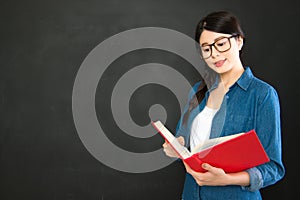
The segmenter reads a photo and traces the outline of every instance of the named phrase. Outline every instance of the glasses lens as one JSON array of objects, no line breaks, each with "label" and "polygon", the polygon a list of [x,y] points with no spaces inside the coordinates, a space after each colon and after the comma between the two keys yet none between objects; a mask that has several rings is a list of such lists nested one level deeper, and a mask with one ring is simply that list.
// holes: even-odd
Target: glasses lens
[{"label": "glasses lens", "polygon": [[230,38],[223,38],[221,39],[217,41],[216,41],[215,45],[214,45],[216,49],[220,52],[224,52],[230,49],[231,45],[230,42]]},{"label": "glasses lens", "polygon": [[203,58],[205,59],[209,57],[210,57],[211,53],[211,47],[209,46],[205,46],[201,47],[201,53]]}]

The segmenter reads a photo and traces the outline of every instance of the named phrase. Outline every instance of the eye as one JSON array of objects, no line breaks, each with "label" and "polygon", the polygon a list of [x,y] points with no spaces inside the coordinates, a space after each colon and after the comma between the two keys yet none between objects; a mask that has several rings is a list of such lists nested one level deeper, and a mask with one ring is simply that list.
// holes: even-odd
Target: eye
[{"label": "eye", "polygon": [[210,50],[209,46],[205,46],[207,47],[203,47],[201,48],[203,52],[209,52]]},{"label": "eye", "polygon": [[221,47],[227,44],[228,40],[224,38],[225,39],[222,39],[216,42],[216,45],[220,47]]}]

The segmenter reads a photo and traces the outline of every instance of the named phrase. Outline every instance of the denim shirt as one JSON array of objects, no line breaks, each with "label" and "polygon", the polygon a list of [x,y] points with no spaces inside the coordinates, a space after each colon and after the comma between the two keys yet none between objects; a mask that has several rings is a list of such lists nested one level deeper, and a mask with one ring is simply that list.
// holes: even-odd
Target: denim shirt
[{"label": "denim shirt", "polygon": [[[270,85],[254,76],[248,66],[245,70],[237,82],[231,86],[225,95],[222,103],[212,122],[211,133],[210,138],[212,138],[234,134],[234,133],[245,132],[255,129],[256,132],[270,160],[269,162],[246,170],[249,174],[250,178],[250,185],[246,187],[236,185],[220,186],[199,186],[191,175],[187,173],[186,175],[182,197],[183,200],[213,200],[217,199],[244,200],[250,199],[252,200],[261,199],[259,189],[273,184],[282,179],[285,173],[285,169],[282,160],[281,131],[280,108],[279,99],[276,90]],[[189,147],[190,135],[190,128],[194,119],[202,110],[206,104],[209,94],[216,86],[216,83],[212,88],[207,91],[203,100],[197,107],[192,110],[187,121],[186,126],[182,124],[183,114],[179,121],[176,130],[176,136],[184,136],[186,147]],[[188,102],[192,98],[201,83],[199,82],[194,85],[189,94]],[[186,104],[184,114],[188,107],[188,104]]]}]

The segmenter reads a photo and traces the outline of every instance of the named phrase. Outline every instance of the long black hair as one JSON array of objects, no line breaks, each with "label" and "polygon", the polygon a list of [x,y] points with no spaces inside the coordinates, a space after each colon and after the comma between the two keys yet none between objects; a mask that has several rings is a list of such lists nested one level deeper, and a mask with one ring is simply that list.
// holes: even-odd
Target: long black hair
[{"label": "long black hair", "polygon": [[[245,36],[243,31],[242,31],[240,23],[238,19],[233,13],[226,11],[215,11],[202,18],[198,23],[196,27],[195,36],[195,40],[198,44],[201,35],[204,30],[212,31],[214,32],[227,34],[236,35],[242,37],[245,42]],[[183,124],[185,125],[189,117],[190,112],[203,100],[208,89],[207,85],[203,79],[197,90],[197,91],[189,103],[189,107],[183,117]],[[198,45],[197,48],[201,48]],[[241,50],[240,53],[241,55]]]}]

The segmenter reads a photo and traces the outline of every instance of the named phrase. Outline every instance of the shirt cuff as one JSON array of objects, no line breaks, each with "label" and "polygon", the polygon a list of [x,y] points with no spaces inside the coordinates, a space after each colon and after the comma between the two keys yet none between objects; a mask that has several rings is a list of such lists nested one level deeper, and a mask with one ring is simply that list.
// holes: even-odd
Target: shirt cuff
[{"label": "shirt cuff", "polygon": [[255,168],[251,168],[247,170],[246,169],[246,173],[247,171],[250,177],[250,185],[248,186],[242,186],[243,191],[244,190],[247,190],[252,192],[260,189],[261,187],[262,189],[263,183],[262,175],[261,172],[257,169],[259,168],[253,167]]}]

